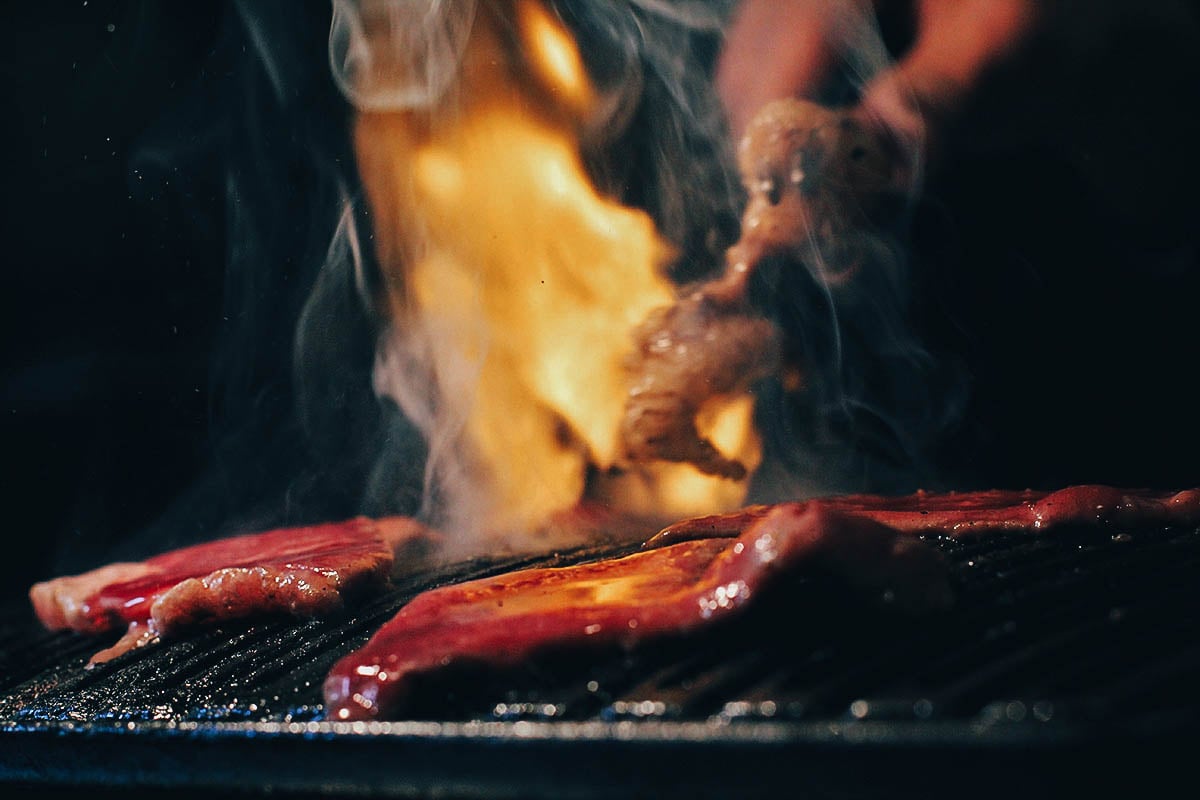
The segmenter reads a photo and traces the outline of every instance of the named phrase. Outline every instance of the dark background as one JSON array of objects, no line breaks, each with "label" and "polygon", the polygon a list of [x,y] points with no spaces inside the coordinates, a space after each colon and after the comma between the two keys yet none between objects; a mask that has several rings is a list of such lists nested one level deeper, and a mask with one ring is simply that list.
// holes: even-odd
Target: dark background
[{"label": "dark background", "polygon": [[[315,139],[336,152],[344,119],[327,80],[300,81],[254,96],[247,87],[268,84],[245,24],[227,3],[81,2],[4,4],[6,36],[2,53],[5,283],[0,296],[0,501],[4,512],[0,577],[5,595],[19,596],[33,580],[94,565],[149,530],[164,546],[211,533],[231,516],[253,517],[255,503],[297,503],[289,518],[354,513],[354,493],[330,487],[356,479],[353,470],[326,477],[322,503],[305,506],[284,468],[309,458],[287,420],[290,319],[311,278],[312,256],[328,242],[333,219],[315,219],[305,198],[323,193],[325,184],[298,165]],[[997,103],[976,111],[975,125],[1005,127],[1005,110],[1037,97],[1052,135],[984,149],[953,162],[929,186],[915,229],[921,310],[939,352],[965,370],[972,397],[936,454],[960,486],[1044,487],[1087,481],[1166,487],[1200,484],[1200,432],[1196,414],[1198,213],[1200,69],[1191,18],[1147,14],[1145,22],[1093,43],[1067,90],[1048,100],[1029,73],[996,90]],[[285,254],[267,266],[290,293],[251,298],[272,311],[251,322],[228,313],[226,268],[230,255],[229,162],[239,161],[245,178],[274,158],[292,165],[259,181],[263,194],[281,195],[290,227],[276,231]],[[323,71],[328,3],[287,4],[283,13],[311,21],[294,29],[294,51]],[[228,345],[247,330],[264,332],[250,366],[230,380]],[[280,418],[271,432],[222,450],[229,429],[251,417]],[[261,111],[276,123],[248,124]]]},{"label": "dark background", "polygon": [[[132,167],[146,133],[208,77],[202,74],[227,8],[216,3],[166,4],[92,0],[86,3],[5,3],[5,24],[10,33],[0,51],[5,98],[3,136],[5,278],[3,292],[0,389],[4,558],[0,573],[7,594],[47,574],[61,555],[99,556],[121,534],[145,526],[189,480],[200,459],[208,422],[209,353],[219,318],[224,243],[220,194],[193,175],[170,180],[170,170]],[[179,130],[182,148],[200,144],[211,130]]]},{"label": "dark background", "polygon": [[[32,580],[118,558],[132,558],[234,530],[355,514],[357,476],[339,456],[319,460],[298,429],[291,387],[293,331],[337,224],[336,189],[344,156],[346,111],[329,77],[326,53],[330,6],[324,1],[179,4],[124,0],[6,6],[12,37],[1,54],[6,95],[4,240],[8,248],[1,380],[4,526],[4,592],[20,595]],[[367,345],[352,365],[362,373],[373,357]],[[352,429],[337,444],[356,451]]]}]

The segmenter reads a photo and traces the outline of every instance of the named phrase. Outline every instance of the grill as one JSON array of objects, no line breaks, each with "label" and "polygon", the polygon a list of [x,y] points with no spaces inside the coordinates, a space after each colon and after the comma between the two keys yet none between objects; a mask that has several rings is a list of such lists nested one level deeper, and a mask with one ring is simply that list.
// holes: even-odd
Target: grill
[{"label": "grill", "polygon": [[523,567],[572,563],[614,552],[588,548],[546,556],[469,561],[397,579],[389,594],[337,617],[303,622],[274,621],[225,627],[133,653],[89,671],[82,668],[89,654],[110,641],[39,630],[24,607],[9,609],[0,621],[0,777],[12,787],[224,791],[457,797],[778,796],[858,797],[886,790],[890,796],[962,793],[990,796],[1127,787],[1140,793],[1186,774],[1181,749],[1193,741],[1200,716],[1200,626],[1200,529],[1091,529],[933,541],[950,562],[959,601],[951,612],[918,620],[900,619],[850,599],[815,575],[803,579],[785,614],[767,614],[687,640],[661,642],[633,653],[547,658],[499,676],[465,675],[430,688],[406,719],[383,723],[323,722],[320,687],[326,670],[421,589]]}]

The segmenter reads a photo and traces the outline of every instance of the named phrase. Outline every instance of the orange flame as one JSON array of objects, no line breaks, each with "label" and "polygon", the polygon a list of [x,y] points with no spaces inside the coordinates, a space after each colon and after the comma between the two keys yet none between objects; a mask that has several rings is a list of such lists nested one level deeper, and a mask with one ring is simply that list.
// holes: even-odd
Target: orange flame
[{"label": "orange flame", "polygon": [[[632,513],[669,517],[722,510],[742,502],[746,485],[709,477],[686,465],[642,465],[618,475],[608,472],[618,461],[618,426],[630,385],[622,363],[634,346],[629,332],[653,309],[674,302],[673,287],[660,270],[672,255],[648,216],[599,193],[585,171],[578,134],[598,100],[572,36],[538,1],[520,0],[480,5],[453,92],[434,109],[364,112],[357,118],[355,147],[374,221],[377,250],[388,288],[388,306],[401,336],[420,330],[436,411],[453,438],[470,485],[457,501],[475,504],[476,528],[497,534],[533,530],[588,496]],[[701,424],[719,447],[753,467],[759,459],[748,396],[707,410]]]}]

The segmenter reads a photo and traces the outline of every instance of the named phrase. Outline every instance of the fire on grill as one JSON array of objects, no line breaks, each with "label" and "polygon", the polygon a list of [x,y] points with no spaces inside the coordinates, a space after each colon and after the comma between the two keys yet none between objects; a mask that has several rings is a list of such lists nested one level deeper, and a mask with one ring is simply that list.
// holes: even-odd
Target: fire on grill
[{"label": "fire on grill", "polygon": [[[396,31],[386,3],[341,8],[333,25],[352,28],[346,90],[359,101],[354,140],[374,226],[388,324],[375,374],[376,386],[420,422],[430,445],[430,474],[441,495],[427,514],[460,549],[515,540],[519,548],[630,529],[646,535],[679,516],[732,510],[745,500],[750,475],[761,461],[761,440],[754,429],[752,386],[784,372],[782,332],[750,300],[750,284],[761,262],[776,255],[797,257],[811,236],[843,246],[858,240],[851,226],[837,226],[835,207],[865,206],[887,181],[880,149],[850,118],[798,103],[770,106],[742,144],[742,179],[751,198],[741,236],[713,277],[680,289],[666,277],[672,251],[647,214],[601,194],[587,172],[582,142],[601,102],[568,30],[542,3],[524,0],[511,4],[447,4],[443,24],[463,37],[452,83],[409,105],[378,101],[416,77],[388,58]],[[271,611],[311,614],[334,606],[390,569],[390,550],[408,539],[402,524],[363,521],[219,542],[34,587],[34,604],[46,624],[90,632],[129,623],[131,631],[103,660],[155,636],[211,621]],[[587,521],[588,505],[604,508],[602,525]],[[856,254],[835,259],[845,272],[858,268]],[[819,233],[804,226],[808,218],[820,218]]]},{"label": "fire on grill", "polygon": [[[383,590],[391,572],[485,552],[543,552],[584,544],[647,545],[619,557],[513,572],[433,589],[414,598],[363,647],[331,667],[325,686],[325,713],[340,720],[404,714],[413,685],[464,665],[504,668],[558,649],[633,648],[749,614],[779,612],[789,582],[814,572],[832,575],[847,594],[864,594],[891,608],[928,613],[951,602],[945,563],[921,538],[1046,531],[1057,527],[1194,526],[1200,519],[1200,493],[1079,486],[1059,490],[832,496],[821,500],[776,463],[778,415],[819,400],[829,381],[827,357],[841,341],[809,341],[807,322],[783,318],[776,295],[812,294],[802,308],[838,312],[907,341],[893,306],[863,299],[895,278],[898,162],[894,146],[856,114],[792,98],[768,104],[751,120],[736,153],[744,200],[738,236],[711,234],[706,251],[667,235],[662,214],[632,201],[612,160],[617,126],[628,122],[630,100],[595,78],[568,22],[587,27],[569,3],[461,1],[429,4],[426,17],[408,19],[390,2],[335,3],[331,52],[340,86],[355,107],[352,138],[371,234],[359,237],[350,212],[337,244],[353,254],[348,264],[378,326],[372,385],[418,429],[425,447],[420,503],[412,517],[376,515],[219,540],[34,586],[31,599],[43,624],[93,634],[130,629],[115,647],[92,658],[97,664],[146,643],[246,616],[330,614]],[[415,28],[425,39],[399,42]]]}]

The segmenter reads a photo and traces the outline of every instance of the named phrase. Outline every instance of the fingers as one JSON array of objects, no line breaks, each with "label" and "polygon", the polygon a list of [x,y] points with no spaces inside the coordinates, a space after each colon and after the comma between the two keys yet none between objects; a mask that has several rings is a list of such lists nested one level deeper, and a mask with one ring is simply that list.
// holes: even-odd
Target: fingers
[{"label": "fingers", "polygon": [[743,0],[728,32],[717,69],[716,82],[718,92],[725,105],[731,132],[735,139],[740,138],[752,116],[769,101],[789,97],[817,97],[836,62],[835,29],[848,10],[862,4],[859,0]]},{"label": "fingers", "polygon": [[1010,57],[1019,46],[1028,39],[1037,22],[1036,3],[1032,0],[917,0],[917,32],[914,44],[896,65],[880,74],[865,88],[860,105],[862,115],[904,142],[921,146],[929,158],[936,159],[946,145],[944,138],[948,127],[981,80],[989,71]]},{"label": "fingers", "polygon": [[[913,6],[917,27],[914,43],[896,64],[880,72],[863,90],[858,114],[871,126],[885,132],[914,163],[936,157],[946,146],[946,129],[988,71],[1009,58],[1030,35],[1038,21],[1038,0],[889,0]],[[717,69],[716,88],[726,107],[731,135],[739,140],[752,116],[766,103],[784,97],[818,98],[846,53],[845,25],[869,7],[888,4],[883,0],[743,0],[730,27]]]}]

